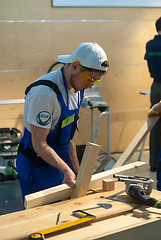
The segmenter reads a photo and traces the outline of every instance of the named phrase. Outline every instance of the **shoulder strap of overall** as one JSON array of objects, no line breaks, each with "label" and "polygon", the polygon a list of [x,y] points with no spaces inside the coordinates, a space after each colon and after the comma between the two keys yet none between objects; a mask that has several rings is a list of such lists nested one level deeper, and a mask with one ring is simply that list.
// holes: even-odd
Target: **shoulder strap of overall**
[{"label": "shoulder strap of overall", "polygon": [[39,85],[44,85],[49,87],[53,89],[53,90],[57,95],[58,96],[62,95],[61,94],[61,93],[57,85],[51,81],[49,80],[39,80],[31,84],[27,87],[25,91],[25,95],[27,95],[31,88]]}]

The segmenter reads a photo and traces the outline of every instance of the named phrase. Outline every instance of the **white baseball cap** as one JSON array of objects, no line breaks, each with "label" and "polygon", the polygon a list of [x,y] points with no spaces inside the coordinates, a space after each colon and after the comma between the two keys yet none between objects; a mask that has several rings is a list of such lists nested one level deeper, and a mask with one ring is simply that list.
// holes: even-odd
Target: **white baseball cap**
[{"label": "white baseball cap", "polygon": [[64,63],[71,63],[75,61],[75,60],[85,67],[86,67],[98,70],[106,71],[108,67],[107,66],[103,66],[104,61],[107,61],[107,57],[105,52],[104,51],[97,43],[93,42],[83,42],[85,43],[81,43],[71,55],[59,55],[57,59],[58,59],[59,62]]}]

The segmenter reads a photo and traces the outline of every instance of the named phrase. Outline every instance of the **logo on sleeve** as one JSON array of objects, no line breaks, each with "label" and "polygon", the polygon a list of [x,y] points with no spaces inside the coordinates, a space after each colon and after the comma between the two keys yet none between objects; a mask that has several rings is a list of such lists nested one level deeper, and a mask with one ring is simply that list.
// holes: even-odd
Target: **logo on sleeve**
[{"label": "logo on sleeve", "polygon": [[51,121],[51,114],[50,113],[46,111],[41,111],[43,112],[39,112],[36,118],[36,119],[39,125],[40,124],[42,126],[44,126],[48,125]]}]

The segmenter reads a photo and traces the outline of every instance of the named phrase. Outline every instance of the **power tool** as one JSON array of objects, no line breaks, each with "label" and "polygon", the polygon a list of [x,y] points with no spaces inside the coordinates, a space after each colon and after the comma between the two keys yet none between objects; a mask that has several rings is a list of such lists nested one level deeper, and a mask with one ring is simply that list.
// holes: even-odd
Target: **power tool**
[{"label": "power tool", "polygon": [[[161,208],[161,202],[158,201],[154,198],[152,198],[149,196],[152,191],[153,186],[154,182],[153,180],[147,177],[132,176],[118,175],[114,174],[113,176],[114,178],[118,178],[118,182],[119,181],[125,182],[126,188],[126,192],[128,196],[135,200],[140,204],[158,208]],[[140,186],[136,184],[143,184],[143,188]]]}]

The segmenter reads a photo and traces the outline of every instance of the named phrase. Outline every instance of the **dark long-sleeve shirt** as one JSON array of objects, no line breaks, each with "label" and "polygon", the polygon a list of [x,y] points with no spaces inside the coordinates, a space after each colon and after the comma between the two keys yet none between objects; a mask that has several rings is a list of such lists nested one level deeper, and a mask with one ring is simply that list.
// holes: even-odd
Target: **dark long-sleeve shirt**
[{"label": "dark long-sleeve shirt", "polygon": [[161,81],[161,35],[156,35],[153,39],[147,42],[146,47],[146,51],[144,59],[147,60],[148,68],[149,68],[150,76],[156,80],[156,81],[159,80]]}]

